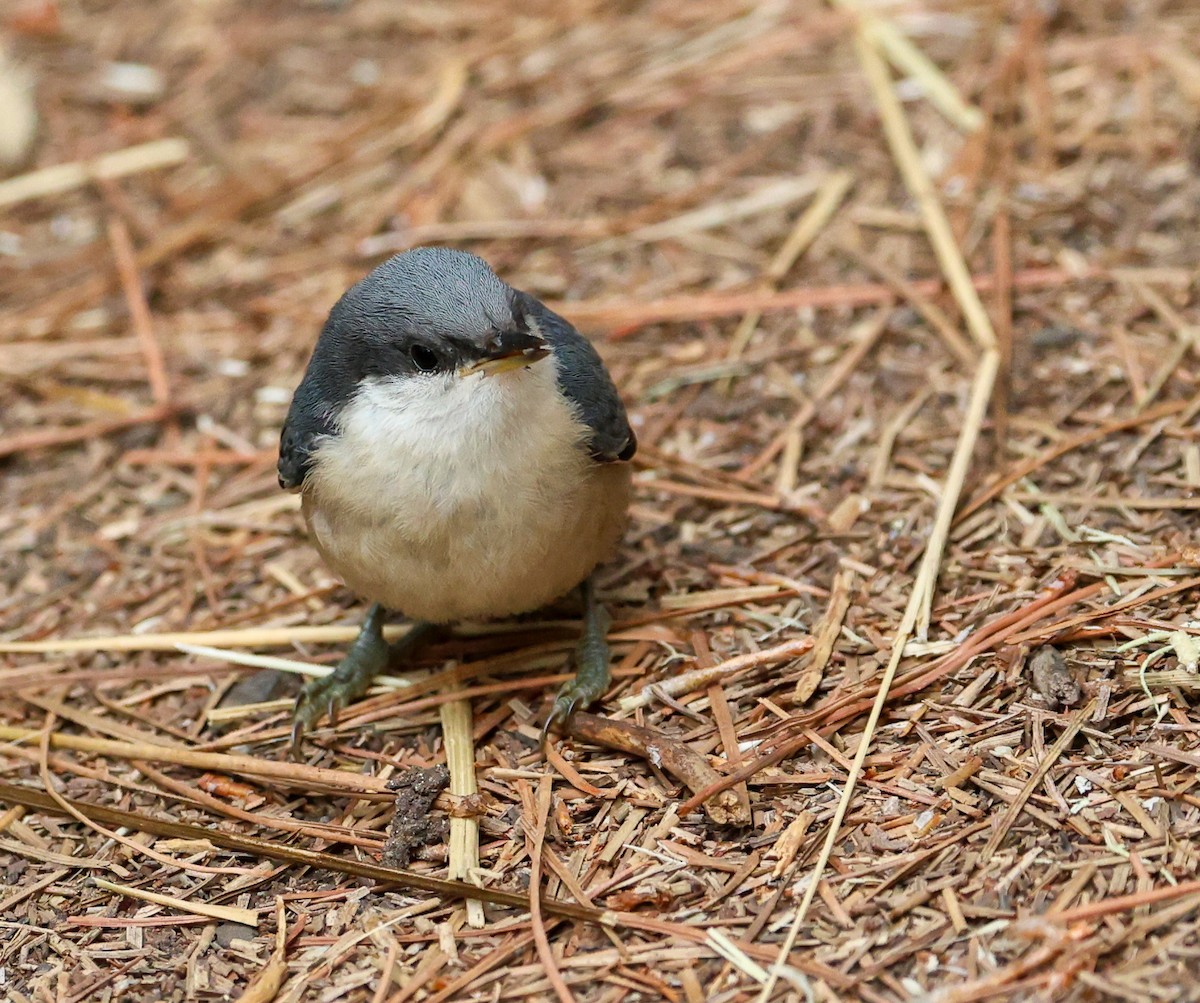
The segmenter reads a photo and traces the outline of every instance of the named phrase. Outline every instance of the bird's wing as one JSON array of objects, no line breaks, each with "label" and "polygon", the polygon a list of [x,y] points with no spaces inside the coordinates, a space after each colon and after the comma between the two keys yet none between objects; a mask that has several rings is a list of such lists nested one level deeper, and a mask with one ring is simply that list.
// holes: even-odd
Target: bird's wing
[{"label": "bird's wing", "polygon": [[277,470],[280,487],[290,491],[300,490],[312,462],[312,456],[319,438],[333,434],[335,430],[325,408],[306,408],[301,406],[309,390],[307,375],[296,393],[281,433]]},{"label": "bird's wing", "polygon": [[518,293],[518,310],[535,323],[541,335],[550,345],[559,361],[558,380],[561,391],[573,405],[591,433],[587,444],[592,458],[599,462],[627,461],[634,456],[637,446],[636,437],[616,388],[595,348],[568,322],[529,294]]}]

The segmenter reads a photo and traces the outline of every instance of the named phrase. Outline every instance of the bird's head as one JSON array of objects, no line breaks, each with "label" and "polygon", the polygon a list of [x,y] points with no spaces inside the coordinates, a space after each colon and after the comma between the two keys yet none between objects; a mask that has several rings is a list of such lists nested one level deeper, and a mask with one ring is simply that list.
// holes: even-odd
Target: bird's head
[{"label": "bird's head", "polygon": [[446,248],[417,248],[389,259],[350,289],[332,310],[322,338],[345,366],[357,368],[356,379],[412,380],[439,383],[522,370],[551,354],[533,318],[523,312],[518,295],[478,256]]}]

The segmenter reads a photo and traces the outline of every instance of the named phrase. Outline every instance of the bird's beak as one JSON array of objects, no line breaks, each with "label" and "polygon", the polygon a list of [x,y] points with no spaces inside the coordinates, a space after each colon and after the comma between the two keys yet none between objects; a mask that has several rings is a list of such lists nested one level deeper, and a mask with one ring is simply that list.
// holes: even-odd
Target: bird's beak
[{"label": "bird's beak", "polygon": [[482,359],[467,366],[460,370],[460,377],[479,372],[489,375],[493,375],[527,367],[550,354],[550,348],[539,335],[523,330],[513,330],[500,333],[494,337],[487,353]]}]

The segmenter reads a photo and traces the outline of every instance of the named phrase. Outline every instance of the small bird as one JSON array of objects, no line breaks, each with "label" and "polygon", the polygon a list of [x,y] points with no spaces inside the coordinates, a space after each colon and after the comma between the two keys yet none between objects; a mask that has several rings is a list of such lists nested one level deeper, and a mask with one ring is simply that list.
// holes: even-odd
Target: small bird
[{"label": "small bird", "polygon": [[[362,694],[390,662],[406,656],[439,625],[530,612],[581,586],[585,629],[576,651],[577,673],[558,693],[542,736],[603,695],[610,681],[607,613],[597,601],[590,576],[597,565],[612,556],[626,527],[636,439],[615,386],[595,349],[575,328],[531,295],[505,285],[480,257],[455,250],[428,246],[392,257],[350,288],[332,308],[292,402],[281,435],[278,473],[281,487],[301,493],[302,510],[312,541],[330,569],[371,605],[356,641],[332,674],[305,685],[293,713],[293,751],[309,728]],[[411,630],[391,647],[383,639],[384,610],[398,611],[415,621]]]}]

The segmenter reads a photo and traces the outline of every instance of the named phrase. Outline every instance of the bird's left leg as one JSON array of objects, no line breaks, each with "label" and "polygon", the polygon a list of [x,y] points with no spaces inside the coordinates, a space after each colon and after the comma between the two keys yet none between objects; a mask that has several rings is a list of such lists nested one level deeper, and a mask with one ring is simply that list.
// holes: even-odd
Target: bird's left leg
[{"label": "bird's left leg", "polygon": [[584,610],[583,633],[576,647],[576,675],[560,688],[542,731],[543,745],[550,730],[561,730],[575,711],[592,705],[605,693],[611,682],[610,654],[607,639],[611,618],[607,610],[596,597],[593,580],[589,577],[581,585]]}]

